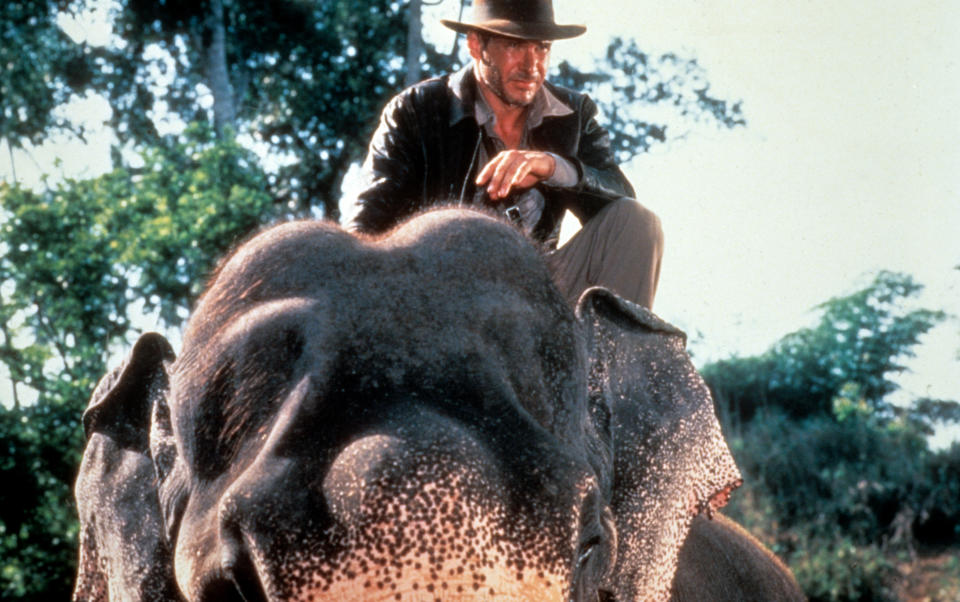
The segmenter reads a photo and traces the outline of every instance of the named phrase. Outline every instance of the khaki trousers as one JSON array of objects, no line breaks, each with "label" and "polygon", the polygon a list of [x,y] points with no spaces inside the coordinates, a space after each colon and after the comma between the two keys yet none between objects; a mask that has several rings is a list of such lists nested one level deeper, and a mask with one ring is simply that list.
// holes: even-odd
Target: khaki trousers
[{"label": "khaki trousers", "polygon": [[652,212],[633,199],[624,198],[610,204],[590,220],[565,244],[546,257],[555,283],[573,307],[584,290],[592,286],[603,286],[625,298],[651,310],[658,284],[664,245],[664,238],[659,218]]}]

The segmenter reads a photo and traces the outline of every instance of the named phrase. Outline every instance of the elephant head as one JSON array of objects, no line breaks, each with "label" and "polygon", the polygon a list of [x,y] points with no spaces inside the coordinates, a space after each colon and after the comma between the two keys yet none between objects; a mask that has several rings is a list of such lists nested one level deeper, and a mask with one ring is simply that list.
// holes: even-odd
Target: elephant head
[{"label": "elephant head", "polygon": [[576,317],[555,288],[539,254],[516,230],[489,216],[466,210],[441,210],[419,216],[381,239],[358,238],[330,224],[298,221],[273,228],[247,242],[222,263],[192,314],[178,359],[159,335],[143,335],[126,362],[99,383],[83,419],[88,441],[76,488],[81,524],[81,560],[75,600],[420,600],[595,600],[601,591],[622,599],[667,597],[680,546],[693,517],[740,479],[720,436],[708,394],[688,362],[679,331],[602,290],[587,293]]}]

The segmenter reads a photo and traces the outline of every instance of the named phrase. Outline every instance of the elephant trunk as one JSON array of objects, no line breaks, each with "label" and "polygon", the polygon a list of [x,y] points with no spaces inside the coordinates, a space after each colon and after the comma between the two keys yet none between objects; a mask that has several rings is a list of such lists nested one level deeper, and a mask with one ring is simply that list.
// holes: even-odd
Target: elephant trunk
[{"label": "elephant trunk", "polygon": [[[546,467],[541,475],[526,475],[536,489],[563,503],[544,503],[544,499],[503,496],[517,488],[498,457],[471,428],[436,411],[409,403],[399,403],[371,420],[368,427],[348,439],[318,465],[316,457],[330,442],[320,446],[301,425],[309,422],[315,395],[307,378],[288,397],[254,461],[228,486],[218,505],[218,554],[220,565],[198,595],[200,599],[226,598],[235,590],[248,600],[416,600],[439,598],[467,600],[580,600],[575,590],[594,588],[609,565],[614,547],[595,482],[588,470],[569,471],[570,458],[558,458],[563,467]],[[576,474],[577,479],[558,479],[558,474]],[[562,520],[555,509],[545,513],[544,508],[564,508]],[[177,556],[188,556],[192,549],[184,546]]]}]

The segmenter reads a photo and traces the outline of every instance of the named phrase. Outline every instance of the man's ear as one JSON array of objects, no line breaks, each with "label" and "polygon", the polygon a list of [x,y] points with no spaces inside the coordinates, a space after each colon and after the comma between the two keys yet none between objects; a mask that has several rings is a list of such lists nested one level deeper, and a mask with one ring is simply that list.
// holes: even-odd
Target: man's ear
[{"label": "man's ear", "polygon": [[479,33],[472,31],[467,34],[467,47],[472,58],[476,61],[480,61],[483,48],[483,42]]}]

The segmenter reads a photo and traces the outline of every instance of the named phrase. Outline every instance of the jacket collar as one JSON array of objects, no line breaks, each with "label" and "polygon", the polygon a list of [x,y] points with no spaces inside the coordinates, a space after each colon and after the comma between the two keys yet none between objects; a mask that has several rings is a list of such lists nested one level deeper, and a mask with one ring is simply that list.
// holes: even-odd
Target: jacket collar
[{"label": "jacket collar", "polygon": [[[450,125],[454,125],[463,119],[472,118],[480,124],[487,122],[491,111],[488,105],[478,91],[472,62],[450,75],[448,79],[448,86],[451,96]],[[540,126],[544,118],[562,116],[572,114],[574,110],[559,99],[544,84],[535,98],[528,117],[527,126],[528,131]]]}]

